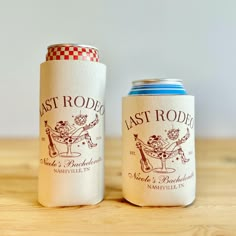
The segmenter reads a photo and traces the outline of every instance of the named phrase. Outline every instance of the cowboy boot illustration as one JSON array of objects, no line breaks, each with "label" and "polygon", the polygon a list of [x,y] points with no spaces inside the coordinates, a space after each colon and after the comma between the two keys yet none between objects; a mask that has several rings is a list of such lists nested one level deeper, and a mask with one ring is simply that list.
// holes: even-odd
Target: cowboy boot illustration
[{"label": "cowboy boot illustration", "polygon": [[178,148],[178,154],[180,154],[182,163],[184,164],[190,160],[191,159],[188,159],[186,158],[182,149],[181,147],[179,150]]},{"label": "cowboy boot illustration", "polygon": [[97,146],[97,144],[93,143],[89,134],[87,132],[85,135],[85,138],[87,142],[89,148],[92,148]]}]

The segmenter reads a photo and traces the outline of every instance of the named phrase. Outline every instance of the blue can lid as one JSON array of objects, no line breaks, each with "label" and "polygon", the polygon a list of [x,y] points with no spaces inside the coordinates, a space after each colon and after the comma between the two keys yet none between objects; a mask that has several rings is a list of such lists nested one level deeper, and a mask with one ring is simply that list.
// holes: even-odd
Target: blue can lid
[{"label": "blue can lid", "polygon": [[166,79],[162,78],[164,79],[153,79],[137,80],[132,82],[133,85],[130,92],[129,93],[130,96],[149,95],[185,95],[187,94],[182,83],[182,80],[178,79]]}]

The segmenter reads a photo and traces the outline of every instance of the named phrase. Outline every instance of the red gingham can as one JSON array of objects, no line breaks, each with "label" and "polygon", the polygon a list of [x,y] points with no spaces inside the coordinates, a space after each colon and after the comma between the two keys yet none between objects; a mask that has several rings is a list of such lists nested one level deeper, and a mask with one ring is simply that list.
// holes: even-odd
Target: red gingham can
[{"label": "red gingham can", "polygon": [[106,76],[106,66],[99,62],[99,56],[98,49],[92,46],[73,44],[56,44],[48,47],[46,57],[46,61],[41,64],[40,69],[40,148],[38,188],[38,199],[41,204],[48,207],[82,205],[92,205],[98,203],[103,199],[104,191],[104,123],[105,103],[104,99]]}]

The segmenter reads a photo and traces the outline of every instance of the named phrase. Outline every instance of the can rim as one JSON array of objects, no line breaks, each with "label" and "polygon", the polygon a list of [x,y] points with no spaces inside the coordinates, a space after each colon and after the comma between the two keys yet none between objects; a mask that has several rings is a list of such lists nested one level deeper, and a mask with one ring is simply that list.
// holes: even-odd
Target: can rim
[{"label": "can rim", "polygon": [[87,45],[75,43],[60,43],[58,44],[53,44],[48,46],[47,49],[54,47],[58,47],[62,46],[67,47],[71,47],[69,46],[75,47],[90,48],[92,48],[98,51],[98,48],[95,47],[91,45]]},{"label": "can rim", "polygon": [[136,80],[131,83],[135,86],[147,84],[160,83],[164,83],[162,82],[169,83],[182,83],[182,80],[181,79],[173,78],[152,78],[154,79],[150,79]]}]

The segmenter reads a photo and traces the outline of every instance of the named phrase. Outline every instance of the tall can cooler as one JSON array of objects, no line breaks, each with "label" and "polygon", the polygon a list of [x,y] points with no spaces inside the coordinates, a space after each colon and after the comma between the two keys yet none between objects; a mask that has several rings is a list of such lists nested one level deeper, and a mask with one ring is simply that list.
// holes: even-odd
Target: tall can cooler
[{"label": "tall can cooler", "polygon": [[105,110],[104,103],[104,99],[106,76],[106,65],[99,63],[98,49],[90,46],[71,44],[56,44],[48,47],[48,51],[46,57],[46,61],[40,65],[40,160],[38,182],[38,200],[42,205],[50,207],[62,206],[85,205],[95,204],[99,202],[103,199],[104,191],[104,116]]},{"label": "tall can cooler", "polygon": [[194,97],[186,93],[181,80],[173,79],[153,79],[149,80],[134,81],[133,86],[128,96],[123,98],[122,130],[123,161],[122,170],[122,184],[124,198],[135,205],[144,206],[185,206],[191,204],[195,198],[196,181],[195,160],[194,108]]}]

